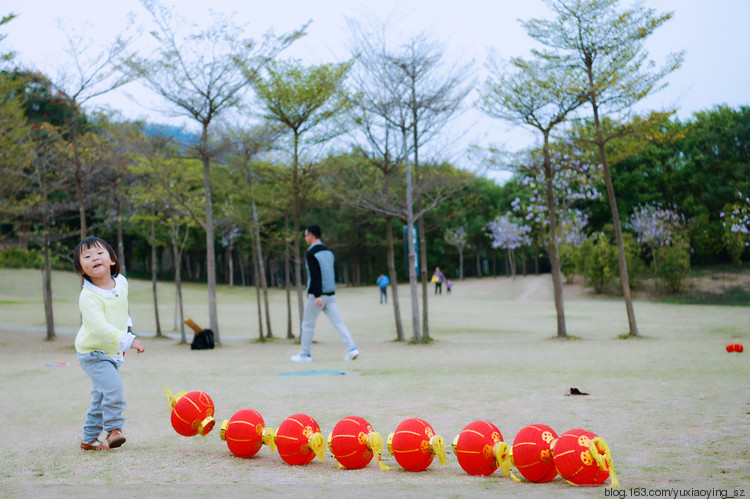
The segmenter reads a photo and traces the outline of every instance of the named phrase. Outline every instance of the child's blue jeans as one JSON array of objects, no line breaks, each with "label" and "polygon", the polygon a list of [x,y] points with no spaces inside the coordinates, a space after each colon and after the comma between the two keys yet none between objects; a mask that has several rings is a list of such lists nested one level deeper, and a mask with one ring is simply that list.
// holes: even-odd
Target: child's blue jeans
[{"label": "child's blue jeans", "polygon": [[91,405],[86,415],[83,431],[83,441],[88,442],[99,438],[102,430],[109,431],[116,429],[122,429],[124,422],[123,412],[126,406],[124,399],[124,388],[119,372],[120,363],[102,351],[95,351],[87,354],[78,354],[79,364],[92,380],[93,385]]}]

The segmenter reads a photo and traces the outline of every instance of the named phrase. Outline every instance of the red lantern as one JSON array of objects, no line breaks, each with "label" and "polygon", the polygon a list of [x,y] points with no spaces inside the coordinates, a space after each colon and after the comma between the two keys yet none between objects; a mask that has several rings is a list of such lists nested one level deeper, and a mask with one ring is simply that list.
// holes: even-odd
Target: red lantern
[{"label": "red lantern", "polygon": [[734,344],[734,351],[740,353],[744,352],[744,348],[742,344]]},{"label": "red lantern", "polygon": [[355,416],[350,416],[340,420],[335,426],[328,438],[328,448],[343,468],[359,469],[368,465],[374,456],[377,456],[381,471],[390,469],[382,463],[383,440],[381,435],[373,430],[372,426],[363,418]]},{"label": "red lantern", "polygon": [[243,458],[249,458],[255,455],[265,443],[271,447],[271,451],[275,452],[275,433],[273,428],[265,427],[264,421],[259,413],[251,409],[243,409],[234,414],[230,420],[224,420],[221,426],[220,436],[222,440],[225,440],[230,451],[236,456]]},{"label": "red lantern", "polygon": [[408,471],[418,472],[426,469],[437,455],[442,465],[445,466],[445,446],[443,438],[435,433],[432,427],[426,422],[417,418],[409,418],[400,423],[395,432],[389,435],[387,445],[390,454],[394,456],[399,465]]},{"label": "red lantern", "polygon": [[735,351],[735,344],[729,344],[725,347],[727,352],[730,353]]},{"label": "red lantern", "polygon": [[198,391],[188,392],[190,393],[181,392],[174,396],[168,395],[172,407],[171,418],[171,424],[177,433],[184,436],[193,436],[197,434],[204,436],[208,434],[213,428],[215,424],[214,413],[214,405],[212,400],[206,393]]},{"label": "red lantern", "polygon": [[613,487],[618,485],[609,448],[605,441],[588,430],[581,429],[573,429],[560,436],[554,445],[553,452],[555,465],[560,475],[569,482],[576,485],[597,485],[603,483],[611,474]]},{"label": "red lantern", "polygon": [[460,434],[456,436],[453,442],[454,452],[462,469],[470,475],[477,475],[486,476],[495,472],[498,467],[502,466],[505,474],[510,475],[510,447],[504,442],[500,430],[492,423],[480,420],[472,422],[463,429]]},{"label": "red lantern", "polygon": [[295,414],[284,420],[279,427],[276,433],[276,444],[279,454],[284,461],[291,465],[306,465],[317,456],[322,461],[324,460],[325,440],[316,421],[308,415],[302,414]]},{"label": "red lantern", "polygon": [[557,474],[551,451],[551,443],[559,437],[549,426],[541,424],[535,424],[524,427],[516,436],[512,448],[512,457],[514,465],[527,480],[537,483],[547,482],[555,478]]}]

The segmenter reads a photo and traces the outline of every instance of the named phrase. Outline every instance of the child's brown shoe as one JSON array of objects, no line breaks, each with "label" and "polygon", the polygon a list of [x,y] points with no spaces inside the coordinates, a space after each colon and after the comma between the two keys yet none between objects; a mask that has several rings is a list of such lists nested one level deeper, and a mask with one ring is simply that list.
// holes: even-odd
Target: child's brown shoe
[{"label": "child's brown shoe", "polygon": [[80,447],[81,449],[89,451],[94,450],[92,451],[109,450],[111,449],[106,444],[102,442],[97,439],[88,442],[81,442]]},{"label": "child's brown shoe", "polygon": [[107,443],[110,448],[115,448],[119,447],[126,442],[126,438],[122,433],[120,429],[116,429],[109,432],[107,436]]}]

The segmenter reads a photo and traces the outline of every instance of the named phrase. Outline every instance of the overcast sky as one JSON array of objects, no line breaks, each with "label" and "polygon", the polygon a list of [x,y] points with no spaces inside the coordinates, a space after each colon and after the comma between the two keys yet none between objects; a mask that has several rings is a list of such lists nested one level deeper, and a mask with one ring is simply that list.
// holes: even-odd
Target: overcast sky
[{"label": "overcast sky", "polygon": [[[215,11],[230,14],[236,23],[248,23],[248,34],[256,39],[272,27],[277,34],[297,28],[312,19],[307,35],[283,55],[299,58],[309,63],[341,61],[348,57],[350,36],[346,18],[388,20],[394,40],[404,40],[422,31],[445,45],[447,60],[459,62],[475,61],[479,78],[490,47],[501,57],[526,55],[532,43],[517,20],[548,16],[549,11],[541,0],[275,0],[265,2],[246,0],[182,0],[175,2],[164,0],[165,5],[178,4],[180,15],[198,22],[209,17],[207,4]],[[647,43],[649,54],[660,65],[667,53],[686,50],[683,67],[668,77],[669,87],[640,105],[645,109],[677,108],[679,119],[687,120],[694,113],[723,103],[734,107],[750,104],[750,0],[644,0],[643,4],[660,12],[674,11],[674,18],[657,30]],[[16,50],[18,62],[54,77],[70,62],[65,50],[67,42],[60,26],[104,45],[125,27],[128,13],[134,13],[137,25],[149,30],[150,16],[137,0],[2,0],[0,16],[12,12],[19,16],[0,30],[6,35],[1,51]],[[472,111],[462,114],[456,128],[469,131],[449,159],[461,164],[467,144],[505,144],[506,149],[514,150],[529,145],[535,136],[532,131],[522,131]],[[141,105],[152,98],[131,85],[126,93],[136,96],[137,103],[125,96],[125,91],[107,95],[92,102],[95,106],[105,106],[122,111],[126,118],[146,118],[152,121],[175,123]]]}]

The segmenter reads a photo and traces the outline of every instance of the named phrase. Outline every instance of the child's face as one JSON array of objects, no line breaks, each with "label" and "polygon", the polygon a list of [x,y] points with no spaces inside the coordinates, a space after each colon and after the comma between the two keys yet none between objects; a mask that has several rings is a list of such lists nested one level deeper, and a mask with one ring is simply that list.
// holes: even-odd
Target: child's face
[{"label": "child's face", "polygon": [[100,245],[95,245],[87,249],[85,247],[80,254],[80,264],[84,274],[88,275],[92,280],[103,279],[111,277],[111,268],[114,263],[111,258],[107,249]]}]

